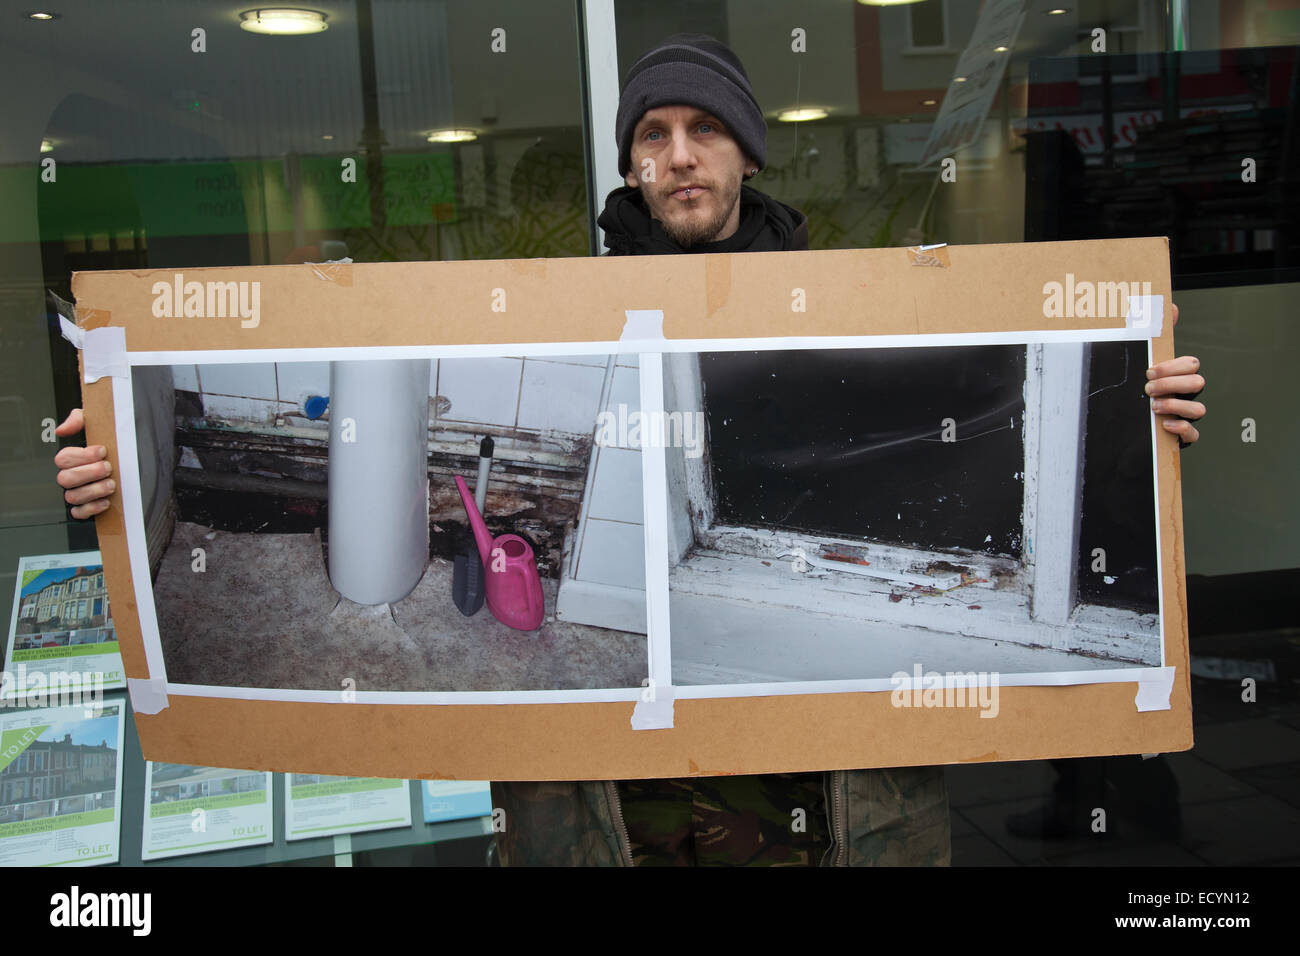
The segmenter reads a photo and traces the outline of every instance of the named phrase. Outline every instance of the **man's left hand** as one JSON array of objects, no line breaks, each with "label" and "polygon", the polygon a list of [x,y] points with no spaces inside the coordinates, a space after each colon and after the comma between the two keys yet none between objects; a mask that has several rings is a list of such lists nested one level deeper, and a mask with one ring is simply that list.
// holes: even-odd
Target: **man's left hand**
[{"label": "man's left hand", "polygon": [[[1199,432],[1188,419],[1198,420],[1206,414],[1206,406],[1201,402],[1175,396],[1198,394],[1205,386],[1205,379],[1199,372],[1200,360],[1193,356],[1180,356],[1152,367],[1147,372],[1148,383],[1145,390],[1152,400],[1152,411],[1158,414],[1181,417],[1162,419],[1163,428],[1181,438],[1180,447],[1195,442],[1199,437]],[[1172,325],[1176,326],[1178,319],[1178,307],[1172,304]]]}]

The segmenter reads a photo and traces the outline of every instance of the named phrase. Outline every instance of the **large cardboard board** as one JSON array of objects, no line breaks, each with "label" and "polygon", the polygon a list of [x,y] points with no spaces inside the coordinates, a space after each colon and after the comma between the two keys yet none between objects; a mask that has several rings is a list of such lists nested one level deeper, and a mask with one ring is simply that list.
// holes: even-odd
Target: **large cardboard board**
[{"label": "large cardboard board", "polygon": [[[179,270],[182,282],[259,282],[257,319],[159,316],[160,288],[177,282],[177,269],[78,273],[73,282],[79,327],[124,329],[128,361],[164,365],[237,352],[245,362],[309,348],[315,358],[342,358],[340,349],[488,347],[478,354],[522,354],[538,342],[611,353],[826,347],[850,338],[861,347],[883,336],[984,335],[983,341],[1052,341],[1052,336],[1137,339],[1123,294],[1120,307],[1045,309],[1049,283],[1059,283],[1072,296],[1087,283],[1149,283],[1149,296],[1163,298],[1163,321],[1149,345],[1152,363],[1174,357],[1167,239],[1136,239],[959,247],[583,259],[268,266]],[[360,695],[354,700],[253,699],[238,689],[168,686],[165,708],[135,716],[146,759],[198,765],[374,777],[520,780],[632,778],[857,768],[1185,750],[1192,746],[1178,439],[1153,426],[1164,664],[1130,679],[1057,686],[1002,686],[996,720],[961,707],[898,707],[889,691],[717,696],[677,689],[667,729],[633,729],[631,718],[646,692],[625,688],[599,702],[391,703]],[[127,676],[135,682],[164,676],[146,652],[138,595],[120,498],[96,523]],[[113,378],[104,377],[84,386],[88,442],[106,445],[116,475],[122,475],[118,417],[132,412],[114,407]],[[629,310],[661,310],[663,340],[644,338]]]}]

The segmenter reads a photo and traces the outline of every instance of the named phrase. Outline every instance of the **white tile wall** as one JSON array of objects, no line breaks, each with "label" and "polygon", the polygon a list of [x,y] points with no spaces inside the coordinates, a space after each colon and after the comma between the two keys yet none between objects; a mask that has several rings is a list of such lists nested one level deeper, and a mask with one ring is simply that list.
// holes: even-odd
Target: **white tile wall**
[{"label": "white tile wall", "polygon": [[[621,439],[628,438],[637,419],[632,417],[632,413],[640,409],[639,370],[616,366],[614,373],[608,408],[613,417],[611,421],[612,440],[621,447],[631,447],[630,443]],[[627,418],[627,434],[621,435],[617,434],[620,417]],[[624,415],[620,416],[620,404],[627,409]]]},{"label": "white tile wall", "polygon": [[596,354],[594,355],[540,356],[534,359],[554,362],[593,366],[605,368],[607,364],[608,356]]},{"label": "white tile wall", "polygon": [[197,371],[195,365],[174,365],[172,369],[174,387],[178,390],[195,391],[199,390]]},{"label": "white tile wall", "polygon": [[279,398],[281,402],[299,406],[311,395],[329,396],[330,382],[330,364],[326,362],[283,362],[276,365]]},{"label": "white tile wall", "polygon": [[212,364],[199,366],[199,380],[203,393],[249,398],[277,400],[275,363],[256,363],[252,364]]},{"label": "white tile wall", "polygon": [[[452,408],[442,417],[454,421],[555,430],[590,435],[594,428],[608,355],[533,358],[507,357],[439,360],[431,363],[430,395],[441,394],[450,400]],[[269,403],[279,402],[279,410],[298,410],[309,395],[329,395],[329,362],[284,362],[230,365],[172,366],[176,388],[203,392],[206,407],[223,417],[237,417],[251,410],[259,421],[276,411]],[[620,401],[636,404],[637,386],[635,369],[619,368],[615,381],[621,386]],[[263,404],[242,402],[251,399]]]},{"label": "white tile wall", "polygon": [[278,409],[278,403],[272,400],[256,399],[218,395],[205,392],[203,396],[204,411],[206,415],[227,419],[244,420],[258,422],[273,421]]},{"label": "white tile wall", "polygon": [[[590,491],[589,518],[594,519],[607,519],[637,524],[642,523],[644,512],[641,452],[612,447],[598,448],[598,458],[594,479],[594,486]],[[592,529],[588,527],[588,536]]]},{"label": "white tile wall", "polygon": [[524,359],[523,380],[519,409],[518,426],[528,428],[549,428],[580,434],[591,434],[594,428],[605,371],[604,367],[531,359]]},{"label": "white tile wall", "polygon": [[644,537],[641,525],[589,518],[581,547],[578,566],[575,577],[584,580],[641,590],[645,589]]},{"label": "white tile wall", "polygon": [[451,409],[440,417],[456,421],[485,423],[512,427],[516,424],[523,360],[509,358],[473,358],[469,359],[443,359],[438,362],[437,393],[451,400]]}]

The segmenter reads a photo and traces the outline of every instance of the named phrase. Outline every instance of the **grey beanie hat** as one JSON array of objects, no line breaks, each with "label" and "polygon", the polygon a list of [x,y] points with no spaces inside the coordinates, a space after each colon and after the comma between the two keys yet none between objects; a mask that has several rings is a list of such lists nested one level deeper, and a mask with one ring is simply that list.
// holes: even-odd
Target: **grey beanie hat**
[{"label": "grey beanie hat", "polygon": [[619,175],[626,176],[631,166],[631,144],[636,125],[648,110],[661,106],[680,104],[694,106],[713,114],[723,123],[742,149],[762,169],[766,161],[766,123],[739,58],[724,44],[709,35],[681,33],[673,35],[639,58],[631,67],[625,79],[616,116],[616,136],[619,147]]}]

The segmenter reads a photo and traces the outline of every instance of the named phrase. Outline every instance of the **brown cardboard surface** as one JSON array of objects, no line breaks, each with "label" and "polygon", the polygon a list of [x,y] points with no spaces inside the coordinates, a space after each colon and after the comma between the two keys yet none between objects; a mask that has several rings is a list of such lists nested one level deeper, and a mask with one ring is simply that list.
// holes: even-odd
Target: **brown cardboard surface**
[{"label": "brown cardboard surface", "polygon": [[[451,262],[356,264],[342,267],[305,265],[77,273],[72,282],[81,326],[122,325],[129,351],[617,341],[628,309],[662,309],[667,339],[729,338],[981,332],[1123,327],[1123,317],[1048,319],[1042,313],[1047,281],[1150,282],[1152,294],[1171,299],[1167,239],[1143,239],[946,247],[943,267],[921,267],[907,249]],[[888,692],[676,701],[671,730],[632,731],[632,704],[393,705],[293,703],[175,695],[159,715],[136,717],[145,758],[197,765],[390,777],[482,779],[595,779],[833,769],[1185,750],[1193,745],[1177,437],[1156,429],[1166,664],[1176,668],[1169,711],[1137,712],[1134,682],[1057,687],[1000,687],[999,717],[984,720],[971,708],[895,708]],[[243,328],[238,317],[160,318],[153,315],[154,283],[172,283],[179,270],[185,281],[262,283],[257,327]],[[148,678],[120,506],[95,519],[127,677]],[[88,443],[105,445],[118,475],[111,382],[84,385]],[[1175,356],[1170,311],[1166,309],[1163,333],[1152,345],[1156,363]],[[803,290],[807,311],[792,311],[796,288]]]}]

